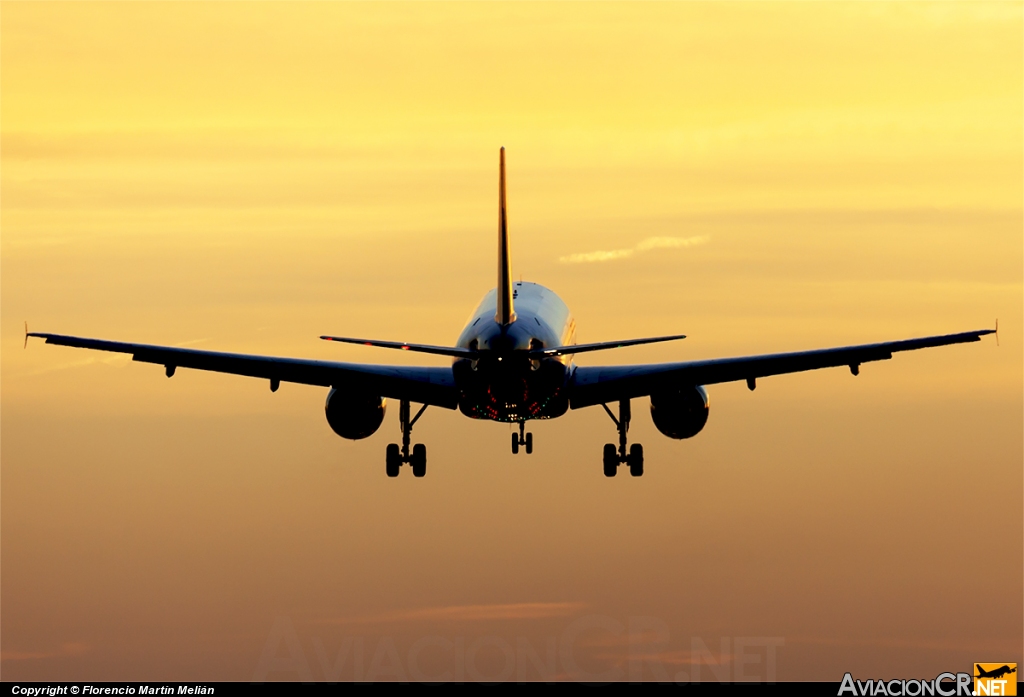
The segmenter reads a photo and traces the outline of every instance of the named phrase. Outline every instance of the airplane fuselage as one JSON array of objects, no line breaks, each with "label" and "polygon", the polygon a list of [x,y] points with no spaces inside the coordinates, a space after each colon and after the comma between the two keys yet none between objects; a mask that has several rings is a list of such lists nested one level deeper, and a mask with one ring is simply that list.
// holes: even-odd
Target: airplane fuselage
[{"label": "airplane fuselage", "polygon": [[568,408],[567,387],[573,368],[571,355],[531,359],[526,352],[537,349],[575,344],[575,323],[565,303],[551,290],[535,283],[515,282],[513,288],[515,318],[510,324],[502,325],[497,319],[497,290],[489,291],[474,311],[455,346],[481,352],[479,359],[456,358],[453,363],[453,373],[459,392],[459,407],[462,413],[473,418],[507,422],[555,418],[565,413]]}]

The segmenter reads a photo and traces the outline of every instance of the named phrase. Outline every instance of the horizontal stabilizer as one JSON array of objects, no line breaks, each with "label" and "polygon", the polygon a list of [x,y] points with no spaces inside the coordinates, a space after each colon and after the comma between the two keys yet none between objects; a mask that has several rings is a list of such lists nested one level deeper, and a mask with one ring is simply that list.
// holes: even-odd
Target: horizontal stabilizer
[{"label": "horizontal stabilizer", "polygon": [[529,353],[531,358],[540,358],[582,353],[636,345],[664,342],[684,339],[686,335],[672,335],[670,336],[632,339],[619,341],[591,343],[531,350]]},{"label": "horizontal stabilizer", "polygon": [[457,357],[473,359],[478,357],[478,352],[467,348],[436,346],[431,345],[413,344],[402,342],[385,341],[356,338],[331,336],[321,336],[320,338],[327,341],[334,341],[375,347],[379,347]]}]

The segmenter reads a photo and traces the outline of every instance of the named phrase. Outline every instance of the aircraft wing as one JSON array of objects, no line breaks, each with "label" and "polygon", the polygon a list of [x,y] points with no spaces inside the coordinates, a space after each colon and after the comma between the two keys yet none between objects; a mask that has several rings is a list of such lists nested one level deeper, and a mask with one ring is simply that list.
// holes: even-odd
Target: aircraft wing
[{"label": "aircraft wing", "polygon": [[414,367],[360,364],[240,354],[120,342],[32,332],[25,337],[42,337],[49,344],[130,354],[134,361],[164,365],[169,376],[179,367],[269,379],[274,390],[280,382],[288,382],[329,387],[366,389],[387,398],[400,399],[452,409],[457,408],[458,396],[451,367]]},{"label": "aircraft wing", "polygon": [[994,328],[961,333],[889,342],[787,353],[658,364],[576,368],[570,393],[570,406],[574,409],[649,395],[663,385],[704,385],[742,380],[747,380],[752,389],[756,378],[825,368],[847,366],[856,375],[861,363],[890,359],[893,353],[954,344],[980,341],[980,336],[995,333]]}]

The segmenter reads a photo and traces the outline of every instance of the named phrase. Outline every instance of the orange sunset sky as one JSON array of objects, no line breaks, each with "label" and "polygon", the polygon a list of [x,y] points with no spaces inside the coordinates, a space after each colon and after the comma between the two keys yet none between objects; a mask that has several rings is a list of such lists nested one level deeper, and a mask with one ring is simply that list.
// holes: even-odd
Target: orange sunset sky
[{"label": "orange sunset sky", "polygon": [[[77,3],[0,2],[0,505],[0,670],[3,680],[565,678],[767,679],[928,678],[981,661],[1023,661],[1022,286],[1024,7],[1020,2],[339,3]],[[1000,318],[1000,340],[922,351],[863,366],[858,378],[841,368],[712,388],[709,425],[688,442],[661,437],[639,399],[630,436],[647,450],[643,478],[601,476],[601,448],[616,432],[598,407],[533,425],[535,454],[511,456],[507,425],[468,420],[456,412],[428,409],[413,433],[431,455],[426,479],[384,476],[384,446],[398,439],[396,404],[375,436],[355,443],[334,436],[322,415],[326,390],[184,370],[168,381],[160,368],[117,356],[23,342],[23,320],[32,330],[216,350],[367,362],[443,365],[447,359],[317,341],[325,333],[451,345],[495,275],[498,147],[506,146],[513,274],[553,288],[574,310],[580,342],[686,332],[686,341],[580,356],[580,365],[696,359],[889,340],[991,327]]]}]

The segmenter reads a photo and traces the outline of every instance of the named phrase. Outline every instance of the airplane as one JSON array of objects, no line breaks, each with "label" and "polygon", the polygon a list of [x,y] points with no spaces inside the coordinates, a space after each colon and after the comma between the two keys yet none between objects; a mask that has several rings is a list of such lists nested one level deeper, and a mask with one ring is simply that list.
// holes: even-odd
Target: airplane
[{"label": "airplane", "polygon": [[[29,337],[43,338],[47,344],[131,354],[134,361],[163,365],[168,378],[180,367],[266,379],[275,393],[283,381],[329,388],[325,406],[326,421],[336,434],[352,441],[372,436],[383,422],[388,399],[398,401],[402,443],[386,445],[385,470],[388,477],[397,477],[402,466],[408,463],[415,478],[426,474],[426,446],[420,443],[410,446],[412,429],[429,405],[459,411],[470,418],[519,424],[510,444],[513,453],[534,451],[532,434],[525,431],[527,420],[558,418],[571,409],[601,406],[611,418],[618,433],[618,442],[603,445],[603,473],[612,478],[624,463],[633,477],[643,476],[645,462],[642,444],[628,442],[632,400],[648,396],[653,424],[668,438],[685,439],[698,435],[710,415],[707,385],[743,380],[754,391],[758,378],[831,367],[847,367],[856,376],[862,363],[890,359],[893,353],[976,341],[998,329],[986,329],[897,341],[785,353],[654,364],[603,366],[576,366],[577,354],[684,339],[684,334],[579,344],[575,340],[576,324],[566,304],[553,291],[536,283],[512,280],[506,197],[505,148],[499,155],[499,199],[497,284],[480,302],[453,347],[324,335],[323,340],[447,356],[453,359],[450,367],[407,367],[250,355],[102,340],[24,330],[26,346]],[[422,405],[413,416],[411,404]],[[617,414],[608,405],[617,405]]]},{"label": "airplane", "polygon": [[1016,672],[1016,667],[1012,668],[1008,665],[1004,665],[991,671],[987,671],[977,666],[978,674],[973,677],[980,678],[990,678],[997,679],[1002,677],[1005,675]]}]

